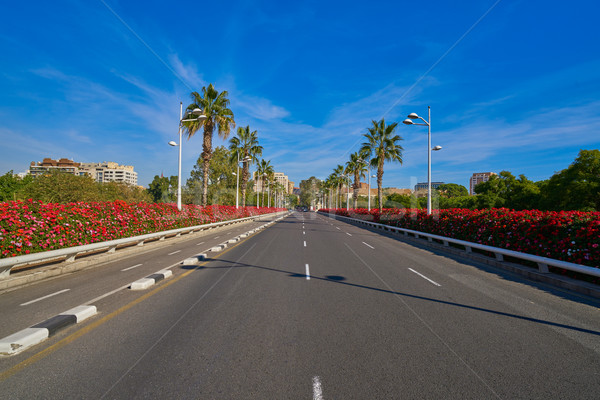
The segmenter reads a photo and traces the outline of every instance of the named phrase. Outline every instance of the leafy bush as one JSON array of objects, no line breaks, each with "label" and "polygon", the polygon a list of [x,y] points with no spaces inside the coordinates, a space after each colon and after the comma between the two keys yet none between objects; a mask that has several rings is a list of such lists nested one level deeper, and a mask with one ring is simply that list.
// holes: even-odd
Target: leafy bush
[{"label": "leafy bush", "polygon": [[236,209],[235,206],[206,206],[184,205],[181,212],[172,204],[127,203],[123,201],[105,202],[78,202],[64,204],[44,203],[34,200],[12,201],[0,203],[0,258],[11,257],[30,253],[93,243],[179,228],[275,212],[283,209],[249,207]]}]

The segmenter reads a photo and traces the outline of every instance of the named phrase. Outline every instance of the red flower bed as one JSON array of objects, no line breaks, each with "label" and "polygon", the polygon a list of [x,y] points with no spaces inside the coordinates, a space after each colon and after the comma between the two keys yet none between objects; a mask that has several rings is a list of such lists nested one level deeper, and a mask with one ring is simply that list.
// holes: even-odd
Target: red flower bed
[{"label": "red flower bed", "polygon": [[426,210],[408,209],[384,209],[380,215],[379,210],[353,209],[348,212],[344,209],[323,209],[319,211],[350,217],[463,240],[579,264],[600,268],[600,212],[589,212],[567,211],[556,212],[532,210],[515,211],[502,208],[481,210],[453,209],[436,210],[428,217]]},{"label": "red flower bed", "polygon": [[247,207],[237,209],[233,206],[206,206],[184,205],[180,213],[174,204],[125,203],[121,201],[109,202],[54,204],[45,204],[35,200],[0,203],[0,258],[12,257],[42,251],[88,244],[173,229],[240,218],[279,211],[285,209]]}]

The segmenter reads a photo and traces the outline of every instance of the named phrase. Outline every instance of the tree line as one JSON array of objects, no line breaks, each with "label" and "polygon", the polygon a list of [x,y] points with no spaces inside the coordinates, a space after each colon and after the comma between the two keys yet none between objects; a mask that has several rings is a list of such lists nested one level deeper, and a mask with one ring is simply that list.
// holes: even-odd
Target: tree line
[{"label": "tree line", "polygon": [[88,202],[99,201],[109,201],[122,200],[128,202],[151,202],[151,197],[146,189],[124,183],[114,182],[102,183],[96,182],[90,175],[78,176],[58,171],[52,171],[34,178],[29,175],[21,178],[10,171],[0,177],[0,202],[15,200],[33,199],[48,203]]},{"label": "tree line", "polygon": [[[508,171],[503,171],[496,175],[492,175],[488,181],[476,185],[474,189],[475,195],[471,196],[463,185],[452,183],[444,184],[432,190],[432,198],[433,208],[442,209],[458,208],[473,209],[498,208],[503,207],[516,210],[526,210],[533,209],[554,211],[567,210],[590,211],[600,211],[600,150],[581,150],[575,160],[565,169],[555,173],[549,179],[535,182],[521,174],[517,177]],[[351,156],[346,168],[339,165],[325,182],[313,177],[300,183],[302,205],[314,205],[317,201],[326,202],[325,207],[346,208],[346,196],[339,190],[346,181],[348,172],[360,174],[354,180],[353,208],[367,208],[368,197],[357,195],[360,179],[364,174],[366,167],[357,157],[361,156],[357,153]],[[396,193],[386,193],[386,188],[381,188],[372,202],[372,207],[381,204],[380,208],[426,208],[427,200],[424,193],[413,193],[409,195],[403,195]]]}]

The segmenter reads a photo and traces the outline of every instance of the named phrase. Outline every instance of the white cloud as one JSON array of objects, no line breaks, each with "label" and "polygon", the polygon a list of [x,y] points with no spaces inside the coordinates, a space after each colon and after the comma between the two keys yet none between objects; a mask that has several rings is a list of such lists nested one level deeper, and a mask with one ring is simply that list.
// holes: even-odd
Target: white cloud
[{"label": "white cloud", "polygon": [[198,71],[196,65],[185,65],[179,58],[177,54],[173,54],[168,58],[174,70],[184,81],[189,87],[196,88],[200,88],[207,85],[202,75]]},{"label": "white cloud", "polygon": [[285,108],[274,105],[267,99],[242,94],[237,96],[235,102],[236,106],[244,110],[246,114],[256,119],[265,121],[282,119],[288,117],[290,114]]}]

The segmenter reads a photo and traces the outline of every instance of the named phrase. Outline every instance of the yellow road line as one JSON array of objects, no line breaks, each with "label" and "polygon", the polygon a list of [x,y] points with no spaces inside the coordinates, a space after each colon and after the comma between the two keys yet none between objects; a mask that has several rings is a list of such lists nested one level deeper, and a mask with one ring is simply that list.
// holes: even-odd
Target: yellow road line
[{"label": "yellow road line", "polygon": [[[16,365],[0,373],[0,382],[6,379],[30,365],[31,365],[74,341],[80,337],[92,331],[101,325],[161,291],[192,273],[198,270],[212,260],[207,260],[191,270],[186,272],[179,276],[162,284],[156,288],[124,306],[94,322],[82,328],[41,351]],[[258,233],[263,232],[261,230],[242,241],[220,253],[217,258],[221,255],[225,254],[232,249]]]}]

